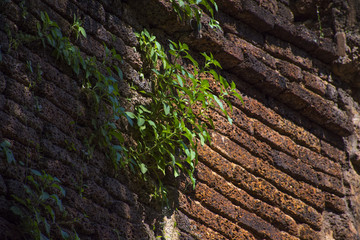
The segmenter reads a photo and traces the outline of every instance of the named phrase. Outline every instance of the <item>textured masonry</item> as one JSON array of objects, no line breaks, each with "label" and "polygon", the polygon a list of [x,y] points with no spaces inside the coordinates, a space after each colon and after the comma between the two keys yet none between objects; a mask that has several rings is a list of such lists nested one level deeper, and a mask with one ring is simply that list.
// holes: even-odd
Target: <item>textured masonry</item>
[{"label": "textured masonry", "polygon": [[[222,27],[222,31],[210,29],[204,15],[201,33],[195,33],[187,22],[179,23],[167,0],[122,1],[118,0],[0,0],[0,47],[2,59],[0,63],[0,141],[10,140],[15,158],[34,168],[41,168],[60,179],[67,192],[63,202],[68,213],[67,219],[77,219],[74,226],[81,239],[155,239],[159,234],[172,239],[302,239],[360,239],[360,131],[359,82],[360,64],[356,57],[359,38],[354,29],[360,25],[355,21],[360,7],[355,0],[340,1],[324,0],[319,1],[259,0],[218,0],[219,10],[216,16]],[[198,149],[200,155],[196,173],[197,186],[192,190],[187,178],[181,177],[176,181],[169,179],[167,183],[171,193],[171,208],[164,207],[153,201],[141,182],[122,171],[115,175],[104,154],[96,149],[92,160],[87,159],[84,140],[92,130],[89,109],[78,80],[68,67],[55,59],[49,49],[43,49],[40,43],[23,43],[16,50],[8,31],[36,34],[36,21],[40,19],[40,11],[46,11],[67,35],[75,13],[80,17],[88,36],[74,42],[86,56],[104,57],[104,43],[115,48],[125,59],[122,68],[126,80],[146,88],[146,82],[141,81],[137,72],[141,67],[140,55],[133,48],[138,44],[134,33],[146,28],[166,45],[168,39],[187,43],[195,55],[203,51],[212,52],[223,66],[222,74],[235,83],[244,100],[244,104],[234,98],[233,125],[229,124],[220,111],[208,110],[216,126],[211,132],[214,141]],[[9,209],[15,204],[11,195],[22,194],[21,186],[27,173],[26,167],[9,165],[1,158],[0,165],[0,239],[19,239],[18,220]],[[37,75],[28,71],[28,60],[42,71],[41,81],[34,87],[30,87]],[[125,97],[132,93],[126,82],[119,82]],[[218,92],[217,84],[210,79],[213,91]],[[320,8],[321,27],[315,10]]]}]

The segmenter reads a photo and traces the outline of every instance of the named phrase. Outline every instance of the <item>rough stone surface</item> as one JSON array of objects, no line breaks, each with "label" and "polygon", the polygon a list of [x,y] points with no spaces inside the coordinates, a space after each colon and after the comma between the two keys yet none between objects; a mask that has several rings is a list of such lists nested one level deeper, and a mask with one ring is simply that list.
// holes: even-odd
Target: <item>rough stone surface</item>
[{"label": "rough stone surface", "polygon": [[[0,145],[5,139],[11,143],[11,149],[18,164],[9,164],[4,151],[0,152],[0,239],[28,239],[19,226],[20,218],[9,209],[20,205],[11,195],[15,195],[25,198],[24,185],[30,169],[42,169],[59,179],[67,194],[62,200],[67,214],[63,220],[72,224],[81,239],[155,239],[160,235],[167,239],[266,239],[337,240],[360,239],[360,80],[359,36],[360,2],[355,0],[338,1],[334,0],[216,0],[220,11],[215,15],[222,27],[222,31],[211,29],[207,23],[209,16],[203,16],[201,29],[196,32],[188,21],[181,22],[167,0],[141,0],[137,1],[91,0],[37,0],[31,1],[9,0],[0,2]],[[46,11],[84,55],[95,56],[100,63],[105,55],[104,43],[115,48],[124,60],[120,67],[124,74],[124,80],[117,79],[123,96],[128,98],[132,93],[130,86],[133,82],[142,89],[149,90],[151,84],[140,77],[138,72],[142,67],[141,55],[133,49],[139,45],[135,33],[146,28],[166,45],[169,39],[186,43],[196,58],[202,52],[212,53],[222,66],[221,74],[234,83],[244,102],[229,97],[234,106],[232,114],[233,124],[229,124],[221,111],[209,109],[208,113],[216,127],[211,130],[212,142],[198,147],[199,161],[196,171],[197,185],[194,190],[185,175],[174,181],[165,179],[171,201],[170,207],[165,207],[151,199],[148,186],[125,170],[116,172],[101,149],[94,149],[92,160],[86,141],[92,132],[90,99],[83,90],[80,81],[66,64],[55,58],[50,48],[42,48],[41,41],[26,42],[24,34],[37,34],[36,22],[40,20],[40,11]],[[77,38],[70,31],[74,15],[79,17],[87,33],[87,38]],[[219,88],[214,79],[209,79],[211,90],[219,94]],[[72,227],[64,226],[69,232]]]}]

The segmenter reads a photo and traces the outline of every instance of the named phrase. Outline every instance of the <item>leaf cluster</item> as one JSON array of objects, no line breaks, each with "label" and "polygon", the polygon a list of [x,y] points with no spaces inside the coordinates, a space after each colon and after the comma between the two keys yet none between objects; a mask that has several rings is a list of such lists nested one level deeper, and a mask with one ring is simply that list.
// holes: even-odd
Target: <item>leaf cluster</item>
[{"label": "leaf cluster", "polygon": [[4,141],[0,143],[0,156],[3,155],[4,155],[6,159],[9,164],[14,163],[16,162],[13,154],[11,150],[10,149],[11,145],[9,141],[5,140]]},{"label": "leaf cluster", "polygon": [[221,28],[218,21],[214,19],[215,12],[219,11],[218,10],[218,7],[215,1],[216,0],[170,0],[170,1],[175,12],[177,13],[180,20],[187,19],[195,19],[197,23],[199,30],[201,27],[201,18],[204,12],[203,9],[207,9],[205,10],[210,14],[210,18],[209,25],[212,28],[216,28],[220,30],[221,30]]},{"label": "leaf cluster", "polygon": [[[105,112],[107,116],[106,120],[99,122],[96,118],[92,119],[92,123],[95,131],[87,141],[89,146],[89,152],[92,152],[95,145],[108,149],[107,155],[114,161],[116,167],[121,164],[120,159],[122,158],[125,148],[118,144],[123,143],[124,139],[120,131],[116,125],[116,123],[122,116],[131,121],[131,120],[121,105],[119,100],[121,97],[120,90],[118,86],[118,81],[114,78],[115,74],[122,80],[124,75],[118,65],[123,60],[114,48],[110,49],[104,43],[105,57],[102,62],[98,62],[95,57],[83,57],[79,49],[71,43],[70,39],[62,34],[61,30],[57,24],[51,20],[46,12],[41,12],[41,17],[42,23],[37,25],[38,30],[38,34],[42,41],[44,46],[47,44],[53,48],[53,54],[56,58],[64,61],[72,68],[74,73],[82,80],[83,89],[87,89],[92,97],[95,101],[95,111],[97,116],[101,112]],[[80,33],[86,38],[86,32],[81,26],[78,18],[74,17],[74,23],[72,27],[78,34]]]},{"label": "leaf cluster", "polygon": [[[175,177],[179,176],[180,172],[186,172],[195,187],[195,179],[193,175],[198,159],[198,142],[202,145],[211,140],[207,125],[199,120],[199,116],[203,116],[212,124],[211,118],[205,112],[210,108],[220,108],[229,121],[232,121],[224,104],[231,107],[231,103],[227,100],[227,96],[232,95],[241,98],[235,90],[235,83],[229,84],[225,78],[218,74],[215,68],[221,68],[219,62],[214,59],[212,54],[201,53],[205,60],[202,66],[192,57],[186,44],[170,41],[168,53],[149,31],[145,30],[137,34],[139,45],[139,51],[143,54],[144,64],[142,70],[143,76],[147,76],[152,84],[152,92],[139,91],[151,99],[151,103],[145,106],[141,105],[135,106],[135,113],[127,113],[134,121],[136,145],[129,148],[129,156],[132,162],[135,162],[142,174],[147,174],[158,177],[160,187],[162,186],[161,179],[170,167]],[[217,95],[211,90],[208,78],[216,80],[220,85],[221,93]]]},{"label": "leaf cluster", "polygon": [[22,198],[13,194],[13,198],[24,207],[12,206],[11,209],[13,213],[21,217],[23,221],[24,232],[31,235],[32,239],[38,239],[42,240],[51,239],[51,234],[55,229],[59,231],[63,239],[71,239],[69,233],[63,230],[56,220],[56,207],[60,213],[64,213],[64,208],[62,204],[61,198],[65,196],[65,191],[60,184],[60,180],[48,174],[44,171],[40,172],[31,168],[31,174],[25,178],[28,183],[24,186],[26,197]]},{"label": "leaf cluster", "polygon": [[[101,63],[95,57],[83,57],[77,47],[73,45],[68,37],[63,36],[59,27],[55,22],[51,21],[46,13],[41,13],[42,24],[38,24],[38,34],[44,45],[52,46],[55,57],[64,61],[71,67],[76,75],[82,80],[83,88],[89,90],[95,100],[95,111],[97,115],[105,113],[106,117],[102,119],[95,118],[91,120],[95,131],[87,141],[91,153],[96,145],[104,149],[108,157],[113,161],[115,168],[127,166],[135,173],[139,173],[145,181],[149,178],[157,179],[157,189],[153,195],[166,200],[166,190],[163,186],[162,178],[170,171],[176,178],[182,171],[188,175],[195,187],[194,172],[198,156],[198,144],[202,145],[211,140],[207,125],[199,120],[199,116],[204,117],[212,126],[212,120],[206,113],[209,108],[220,108],[231,124],[232,120],[227,109],[232,109],[227,97],[231,95],[241,99],[240,95],[236,92],[234,83],[229,84],[215,69],[221,69],[219,62],[215,60],[212,54],[202,53],[204,64],[200,64],[192,57],[188,46],[183,43],[170,42],[167,52],[155,37],[145,30],[137,34],[139,45],[138,51],[142,54],[143,66],[140,72],[140,76],[151,81],[152,91],[137,90],[151,100],[150,104],[135,106],[134,112],[126,112],[120,103],[121,96],[117,80],[113,77],[115,72],[121,80],[124,76],[118,65],[122,60],[114,49],[109,49],[104,43],[105,57]],[[120,118],[126,119],[132,128],[131,136],[134,141],[133,145],[125,147],[123,134],[119,128]],[[220,87],[220,94],[215,94],[210,87],[209,78],[216,80]],[[207,7],[211,3],[216,7],[215,1],[186,1],[187,4],[202,4]],[[175,3],[185,7],[183,0]]]},{"label": "leaf cluster", "polygon": [[[65,215],[66,213],[61,200],[66,194],[59,179],[43,171],[39,171],[34,169],[30,169],[30,175],[26,176],[25,181],[26,182],[23,186],[24,196],[16,195],[11,195],[19,205],[13,205],[10,209],[14,214],[20,217],[21,221],[21,231],[24,235],[25,238],[29,238],[37,240],[44,240],[53,239],[54,232],[57,231],[64,240],[68,240],[72,239],[76,240],[80,239],[76,232],[64,231],[59,220],[59,214]],[[0,155],[4,154],[8,164],[16,165],[18,163],[24,167],[24,162],[17,162],[15,159],[11,149],[10,150],[11,144],[5,139],[0,145]]]}]

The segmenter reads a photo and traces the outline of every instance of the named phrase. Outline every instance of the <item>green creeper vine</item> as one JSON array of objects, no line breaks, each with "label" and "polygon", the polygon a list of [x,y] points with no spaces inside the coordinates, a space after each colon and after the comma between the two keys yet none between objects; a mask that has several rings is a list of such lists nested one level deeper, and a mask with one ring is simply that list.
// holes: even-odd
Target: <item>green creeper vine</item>
[{"label": "green creeper vine", "polygon": [[[199,120],[197,116],[202,115],[211,122],[211,118],[206,115],[206,111],[210,108],[219,107],[224,114],[231,121],[229,114],[225,109],[223,102],[231,107],[231,103],[225,97],[231,95],[242,98],[235,90],[235,83],[230,84],[212,68],[221,68],[219,62],[215,60],[211,54],[201,53],[205,59],[203,67],[190,55],[188,45],[181,43],[177,43],[170,41],[168,55],[153,35],[144,30],[137,35],[144,64],[141,72],[142,76],[146,76],[152,82],[152,92],[140,92],[152,99],[151,103],[145,106],[141,105],[135,106],[135,113],[126,113],[135,120],[134,129],[134,137],[137,141],[137,145],[129,147],[129,156],[136,164],[144,175],[149,172],[149,176],[156,176],[159,181],[159,194],[166,194],[166,190],[162,188],[161,178],[166,175],[166,169],[170,166],[175,177],[179,176],[180,172],[186,172],[195,187],[195,180],[193,174],[197,162],[198,152],[197,154],[198,142],[202,145],[211,140],[207,125]],[[206,78],[213,78],[219,82],[221,89],[221,93],[218,97],[211,90],[209,82]],[[188,68],[179,62],[188,62]]]},{"label": "green creeper vine", "polygon": [[219,11],[218,10],[218,7],[215,1],[216,0],[169,0],[172,4],[174,10],[178,15],[181,21],[184,17],[188,19],[193,19],[194,17],[196,21],[198,26],[197,26],[199,31],[201,27],[201,18],[204,13],[203,8],[205,8],[207,12],[211,15],[210,16],[209,26],[213,28],[221,29],[221,28],[218,21],[214,19],[215,12]]},{"label": "green creeper vine", "polygon": [[[211,54],[202,53],[206,63],[202,66],[191,56],[187,45],[170,41],[168,53],[165,51],[156,38],[145,30],[137,34],[139,45],[138,50],[142,55],[142,59],[144,64],[140,73],[142,77],[150,81],[152,85],[152,92],[139,91],[139,93],[151,99],[150,105],[137,105],[134,112],[125,112],[119,101],[121,96],[117,80],[112,76],[115,71],[119,78],[123,78],[122,72],[118,66],[122,60],[114,49],[110,49],[104,44],[106,58],[100,63],[93,57],[82,57],[78,48],[72,44],[68,37],[63,36],[58,25],[50,19],[46,13],[41,13],[42,24],[37,25],[39,37],[44,45],[50,45],[53,49],[53,55],[58,59],[65,61],[73,70],[76,75],[82,79],[84,88],[89,89],[96,102],[95,110],[97,114],[103,110],[107,116],[105,121],[100,122],[93,119],[93,126],[97,133],[92,135],[88,141],[91,150],[97,145],[102,148],[106,149],[107,156],[111,159],[116,167],[128,166],[133,172],[140,172],[144,180],[151,178],[157,179],[158,187],[154,195],[166,199],[166,190],[163,186],[162,179],[167,173],[169,167],[176,178],[182,172],[187,173],[195,187],[195,180],[193,174],[197,161],[197,154],[198,142],[202,145],[206,142],[211,140],[206,124],[198,120],[198,114],[205,115],[208,108],[217,107],[231,120],[224,104],[231,105],[226,96],[231,95],[241,98],[236,92],[234,83],[229,84],[214,68],[221,68],[219,62],[215,60]],[[194,4],[201,4],[207,8],[213,17],[213,11],[208,1],[180,1],[173,3],[177,12],[181,9],[189,17],[195,17],[199,21],[202,13]],[[118,126],[120,119],[125,117],[132,127],[131,136],[135,144],[125,147],[124,138]],[[221,87],[221,94],[218,96],[213,93],[207,80],[209,77],[218,81]],[[76,34],[76,39],[81,35],[86,38],[85,31],[75,16],[72,28]],[[188,67],[179,63],[187,61]],[[210,1],[214,5],[217,10],[215,1]],[[103,106],[110,105],[111,110]],[[194,107],[199,110],[196,114]],[[205,117],[211,122],[211,118]]]},{"label": "green creeper vine", "polygon": [[[19,204],[11,206],[10,210],[21,219],[20,227],[21,233],[25,239],[45,240],[54,239],[57,233],[65,240],[80,240],[76,232],[71,232],[63,228],[64,225],[70,226],[74,222],[61,222],[61,219],[66,212],[62,204],[62,198],[65,197],[65,191],[61,184],[60,180],[44,171],[41,172],[34,169],[26,169],[30,174],[26,176],[23,188],[24,196],[12,195],[13,199]],[[24,163],[16,161],[10,148],[11,144],[7,141],[0,142],[0,157],[4,156],[7,161],[7,164],[11,164],[17,166],[17,164],[24,165]]]},{"label": "green creeper vine", "polygon": [[[198,156],[198,144],[202,145],[211,140],[207,125],[199,120],[199,115],[204,116],[212,124],[211,120],[205,113],[210,108],[220,108],[231,123],[225,104],[231,108],[231,103],[227,100],[227,96],[231,95],[242,98],[235,90],[235,83],[229,84],[215,69],[221,67],[211,54],[202,53],[205,64],[201,65],[190,55],[189,48],[186,44],[169,41],[169,51],[165,51],[155,37],[145,30],[136,34],[139,42],[137,49],[141,54],[143,65],[139,75],[151,82],[152,87],[151,91],[138,90],[138,92],[152,100],[146,105],[136,105],[134,112],[126,111],[120,103],[121,95],[117,79],[123,79],[123,74],[120,68],[122,61],[121,57],[114,48],[110,49],[104,44],[105,58],[83,57],[79,49],[70,41],[69,37],[63,35],[59,25],[50,19],[47,13],[41,12],[40,16],[41,22],[37,24],[38,36],[44,47],[49,46],[53,49],[53,56],[69,65],[82,82],[82,87],[94,100],[94,114],[106,117],[92,119],[94,132],[87,140],[89,157],[96,146],[103,149],[116,168],[128,166],[133,172],[140,173],[144,180],[151,178],[157,180],[157,189],[154,196],[160,197],[166,200],[166,190],[163,186],[162,178],[170,171],[176,178],[182,171],[188,175],[195,187],[195,180],[193,175]],[[200,5],[210,13],[212,20],[209,24],[217,28],[218,24],[214,19],[214,8],[217,12],[217,6],[214,0],[171,1],[175,10],[180,16],[184,15],[188,18],[195,18],[199,24],[203,11]],[[74,23],[70,26],[77,39],[86,36],[85,30],[81,25],[81,20],[74,16]],[[133,144],[126,142],[120,129],[121,119],[126,119],[131,128],[130,135]],[[214,79],[220,84],[221,92],[218,96],[211,90],[208,78]]]}]

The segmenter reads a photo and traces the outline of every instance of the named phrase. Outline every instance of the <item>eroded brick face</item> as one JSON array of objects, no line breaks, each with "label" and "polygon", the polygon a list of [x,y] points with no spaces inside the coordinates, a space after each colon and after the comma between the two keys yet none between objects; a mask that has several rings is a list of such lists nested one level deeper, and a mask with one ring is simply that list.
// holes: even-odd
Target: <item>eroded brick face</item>
[{"label": "eroded brick face", "polygon": [[[355,10],[344,11],[345,6],[336,1],[241,0],[218,0],[219,11],[216,16],[222,27],[222,31],[211,29],[203,20],[203,28],[196,35],[187,22],[180,23],[167,0],[112,1],[43,0],[25,1],[9,0],[0,2],[0,47],[2,60],[0,64],[0,143],[6,139],[10,141],[16,159],[33,168],[41,168],[60,179],[67,193],[63,203],[68,213],[67,220],[76,219],[74,226],[81,239],[154,239],[158,235],[173,231],[172,239],[270,239],[333,240],[360,239],[360,129],[359,89],[354,81],[359,74],[360,65],[357,61],[356,34],[351,32],[347,35],[338,28],[348,20],[355,26],[358,5],[354,0],[343,1]],[[40,43],[21,44],[17,49],[9,49],[14,43],[7,30],[35,34],[40,11],[45,11],[68,35],[74,14],[81,18],[88,36],[74,41],[84,55],[94,56],[100,59],[104,57],[104,43],[116,49],[124,59],[122,67],[126,81],[119,82],[124,96],[132,94],[128,84],[132,82],[147,90],[151,84],[141,80],[137,71],[142,67],[140,56],[133,48],[138,45],[135,33],[146,27],[165,43],[170,39],[188,44],[195,56],[204,51],[213,53],[223,67],[221,74],[235,83],[245,103],[231,97],[233,125],[229,123],[220,111],[208,109],[215,126],[211,131],[212,142],[198,147],[199,161],[196,171],[197,185],[193,190],[184,175],[176,180],[165,179],[171,198],[171,206],[166,208],[151,200],[148,186],[124,171],[114,172],[105,154],[99,149],[95,149],[92,160],[88,159],[87,145],[84,141],[93,130],[88,96],[81,91],[81,85],[71,69],[52,56],[50,49],[43,49]],[[19,219],[8,209],[15,204],[11,195],[25,194],[20,190],[27,174],[25,166],[13,167],[0,158],[0,239],[21,239],[18,229]],[[37,73],[29,71],[28,62],[42,70],[41,81],[33,85]],[[213,92],[219,93],[218,84],[209,78]],[[320,29],[317,8],[323,21]]]}]

